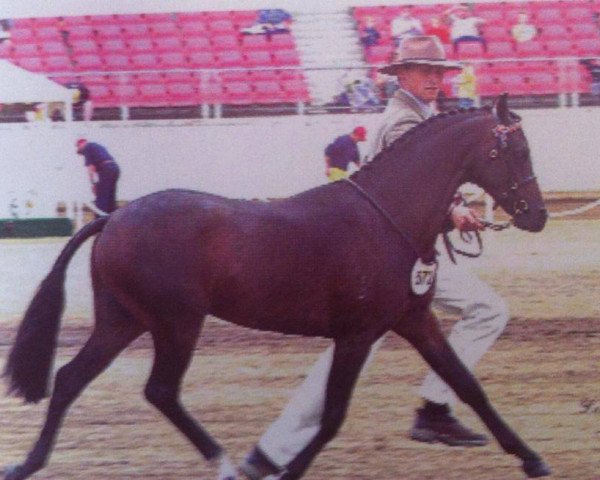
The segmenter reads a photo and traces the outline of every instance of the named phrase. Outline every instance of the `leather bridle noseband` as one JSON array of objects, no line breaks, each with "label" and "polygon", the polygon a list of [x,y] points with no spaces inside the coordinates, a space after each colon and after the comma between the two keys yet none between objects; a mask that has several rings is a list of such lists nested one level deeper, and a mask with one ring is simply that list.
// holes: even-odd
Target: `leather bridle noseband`
[{"label": "leather bridle noseband", "polygon": [[[489,154],[489,158],[497,158],[502,150],[506,149],[508,145],[508,134],[521,130],[521,123],[517,122],[509,126],[501,124],[497,125],[492,131],[497,140],[496,148],[492,149]],[[523,179],[519,179],[511,166],[510,162],[506,160],[508,170],[511,181],[511,187],[498,195],[504,199],[508,199],[511,195],[516,196],[519,189],[524,186],[536,180],[536,176],[532,175]],[[513,205],[514,212],[513,216],[519,215],[525,213],[529,210],[529,205],[525,199],[517,197]]]}]

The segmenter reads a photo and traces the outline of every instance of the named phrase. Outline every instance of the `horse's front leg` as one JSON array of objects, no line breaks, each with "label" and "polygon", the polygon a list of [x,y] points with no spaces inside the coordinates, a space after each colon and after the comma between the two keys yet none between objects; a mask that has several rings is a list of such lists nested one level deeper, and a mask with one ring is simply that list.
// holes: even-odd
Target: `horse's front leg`
[{"label": "horse's front leg", "polygon": [[437,320],[431,311],[427,310],[416,316],[411,317],[409,322],[403,322],[397,326],[393,330],[410,342],[433,369],[455,392],[460,399],[474,410],[489,429],[505,451],[518,457],[523,461],[523,469],[530,478],[545,476],[551,473],[549,468],[539,456],[525,444],[513,430],[504,422],[500,416],[490,404],[486,395],[479,383],[458,357],[440,330]]},{"label": "horse's front leg", "polygon": [[335,340],[332,363],[329,371],[322,414],[320,421],[319,429],[314,437],[305,447],[287,466],[286,472],[281,476],[281,480],[296,480],[302,477],[314,459],[328,442],[335,437],[344,420],[353,390],[357,379],[370,351],[371,343],[364,335],[355,337]]}]

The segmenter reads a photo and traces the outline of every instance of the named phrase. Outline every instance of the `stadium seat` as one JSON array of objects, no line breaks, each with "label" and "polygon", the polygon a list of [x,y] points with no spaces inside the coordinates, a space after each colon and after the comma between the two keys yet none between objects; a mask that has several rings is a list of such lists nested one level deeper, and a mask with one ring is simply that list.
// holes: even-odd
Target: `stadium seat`
[{"label": "stadium seat", "polygon": [[236,67],[240,67],[244,65],[244,59],[242,55],[239,51],[235,50],[226,50],[215,53],[215,58],[216,64],[219,68]]},{"label": "stadium seat", "polygon": [[91,85],[86,83],[90,91],[90,95],[93,100],[94,106],[98,107],[102,107],[111,106],[115,104],[115,100],[112,92],[108,85],[95,84]]},{"label": "stadium seat", "polygon": [[244,35],[241,39],[241,47],[244,52],[251,51],[260,50],[265,51],[271,49],[271,42],[268,41],[266,35]]},{"label": "stadium seat", "polygon": [[547,52],[549,56],[571,56],[573,52],[573,46],[571,40],[562,39],[564,40],[550,40],[545,42],[545,47]]},{"label": "stadium seat", "polygon": [[54,26],[43,26],[34,30],[35,34],[35,38],[42,41],[61,41],[62,39],[60,31],[58,27]]},{"label": "stadium seat", "polygon": [[105,65],[106,71],[113,71],[128,70],[131,68],[130,63],[129,56],[125,54],[119,53],[112,53],[106,55],[103,57]]},{"label": "stadium seat", "polygon": [[549,24],[542,27],[540,32],[539,39],[544,41],[551,40],[561,40],[570,38],[569,32],[566,26],[562,24]]},{"label": "stadium seat", "polygon": [[223,87],[220,83],[214,82],[204,82],[200,84],[198,92],[198,97],[199,103],[208,104],[220,104],[224,103],[225,99],[225,95]]},{"label": "stadium seat", "polygon": [[143,84],[150,84],[165,83],[164,73],[157,71],[153,71],[149,72],[142,72],[134,75],[129,81],[139,87]]},{"label": "stadium seat", "polygon": [[49,73],[68,73],[74,71],[74,69],[70,59],[67,55],[51,55],[44,58],[45,71]]},{"label": "stadium seat", "polygon": [[135,70],[151,70],[155,69],[159,67],[157,58],[155,54],[151,53],[141,53],[137,54],[131,55],[130,60],[131,68]]},{"label": "stadium seat", "polygon": [[40,57],[22,57],[14,60],[14,63],[26,70],[33,72],[43,72],[45,69],[42,58]]},{"label": "stadium seat", "polygon": [[[592,9],[588,6],[580,5],[571,6],[567,4],[563,8],[563,15],[565,20],[571,25],[588,22],[593,18],[593,13]],[[597,3],[595,8],[599,8]]]},{"label": "stadium seat", "polygon": [[215,60],[214,55],[211,51],[198,51],[192,52],[188,55],[188,64],[190,68],[214,68],[215,64]]},{"label": "stadium seat", "polygon": [[291,79],[289,80],[281,80],[281,85],[283,90],[286,94],[288,101],[309,101],[309,92],[305,82],[302,80]]},{"label": "stadium seat", "polygon": [[90,19],[86,16],[82,15],[75,16],[65,16],[62,21],[65,26],[68,30],[74,26],[85,25],[91,25]]},{"label": "stadium seat", "polygon": [[225,84],[224,94],[225,93],[224,103],[231,104],[248,104],[253,102],[253,93],[250,84],[247,82],[232,82]]},{"label": "stadium seat", "polygon": [[366,59],[368,63],[373,64],[381,63],[386,62],[389,58],[394,48],[390,45],[376,45],[366,50]]},{"label": "stadium seat", "polygon": [[34,41],[34,34],[32,29],[28,27],[13,27],[10,31],[11,35],[11,39],[14,44],[21,42],[30,42]]},{"label": "stadium seat", "polygon": [[188,68],[188,61],[186,56],[181,52],[166,52],[164,53],[159,53],[158,57],[160,64],[160,68],[169,69]]},{"label": "stadium seat", "polygon": [[491,42],[502,41],[507,41],[511,39],[510,30],[504,25],[488,25],[484,27],[483,35],[489,43]]},{"label": "stadium seat", "polygon": [[85,54],[83,55],[75,56],[74,59],[75,65],[75,69],[80,72],[89,71],[96,71],[103,70],[104,66],[103,62],[100,56],[96,54]]},{"label": "stadium seat", "polygon": [[147,38],[133,38],[128,41],[130,52],[132,54],[143,52],[150,52],[154,50],[154,45],[150,38],[146,37]]},{"label": "stadium seat", "polygon": [[78,55],[83,54],[90,53],[97,54],[99,49],[98,44],[92,39],[77,39],[79,40],[74,40],[70,42],[71,47],[73,52]]},{"label": "stadium seat", "polygon": [[505,91],[512,95],[518,95],[527,94],[529,91],[528,87],[526,83],[525,77],[517,73],[508,73],[504,74],[499,74],[496,76],[498,88],[501,91]]},{"label": "stadium seat", "polygon": [[557,79],[555,76],[550,73],[544,72],[540,72],[536,73],[533,73],[528,76],[530,85],[531,92],[534,94],[555,94],[559,91]]},{"label": "stadium seat", "polygon": [[164,82],[168,84],[169,83],[189,83],[197,87],[198,80],[193,76],[191,72],[185,71],[173,71],[171,72],[166,72],[163,74]]},{"label": "stadium seat", "polygon": [[245,74],[251,79],[250,80],[254,82],[259,81],[280,81],[279,72],[275,70],[268,70],[259,69],[255,70],[251,70]]},{"label": "stadium seat", "polygon": [[77,24],[68,27],[69,36],[69,40],[72,41],[80,39],[92,39],[94,35],[94,27],[90,24]]},{"label": "stadium seat", "polygon": [[95,27],[101,27],[107,25],[116,25],[120,23],[115,14],[110,14],[106,15],[93,15],[89,17],[89,23]]},{"label": "stadium seat", "polygon": [[155,38],[154,43],[156,51],[160,53],[169,52],[183,52],[183,46],[181,41],[178,36],[167,36]]},{"label": "stadium seat", "polygon": [[39,43],[39,51],[44,55],[67,55],[67,49],[64,43],[60,40],[56,41],[51,41],[50,40],[43,42]]},{"label": "stadium seat", "polygon": [[186,36],[190,35],[207,34],[208,29],[204,21],[200,20],[191,20],[189,21],[185,21],[180,24],[180,28],[183,35]]},{"label": "stadium seat", "polygon": [[287,97],[278,82],[274,81],[258,81],[253,84],[254,90],[254,101],[257,103],[280,103],[286,101]]},{"label": "stadium seat", "polygon": [[530,41],[521,42],[517,43],[515,49],[518,57],[532,57],[545,56],[546,54],[543,45],[540,41],[534,40],[528,40]]},{"label": "stadium seat", "polygon": [[295,49],[296,47],[294,40],[293,34],[283,33],[278,34],[272,35],[270,43],[272,50],[281,49]]},{"label": "stadium seat", "polygon": [[209,38],[206,36],[184,36],[184,50],[189,53],[194,52],[208,51],[212,51],[212,45]]},{"label": "stadium seat", "polygon": [[100,48],[104,55],[113,54],[126,54],[128,51],[128,47],[124,40],[120,39],[108,39],[100,42]]},{"label": "stadium seat", "polygon": [[249,51],[244,54],[244,58],[243,62],[245,66],[249,67],[268,66],[272,65],[272,57],[270,52],[266,51]]},{"label": "stadium seat", "polygon": [[158,13],[150,13],[144,14],[145,21],[151,26],[157,23],[170,22],[176,22],[177,15],[173,13],[169,12],[160,12]]},{"label": "stadium seat", "polygon": [[515,56],[514,44],[510,41],[496,41],[494,42],[489,42],[487,50],[486,57],[491,58],[510,58]]},{"label": "stadium seat", "polygon": [[458,49],[458,58],[462,60],[471,59],[479,59],[484,57],[485,53],[482,45],[478,42],[471,42],[467,43],[463,43],[459,44]]},{"label": "stadium seat", "polygon": [[177,24],[173,21],[160,21],[162,22],[151,23],[150,28],[151,34],[153,38],[179,36],[179,30]]},{"label": "stadium seat", "polygon": [[[234,82],[251,82],[254,78],[253,74],[256,72],[251,72],[247,70],[243,69],[237,70],[226,70],[219,72],[219,77],[220,81],[224,84]],[[273,80],[273,78],[270,79]]]},{"label": "stadium seat", "polygon": [[196,90],[192,83],[180,83],[175,82],[167,84],[167,93],[170,105],[194,105],[200,103]]},{"label": "stadium seat", "polygon": [[213,47],[216,52],[224,50],[235,50],[239,49],[239,44],[238,40],[237,35],[233,34],[225,34],[223,35],[218,35],[212,36],[211,40]]},{"label": "stadium seat", "polygon": [[113,87],[113,91],[115,99],[117,100],[119,104],[132,106],[141,103],[139,93],[137,88],[135,85],[124,83],[126,84],[118,84]]},{"label": "stadium seat", "polygon": [[146,19],[145,14],[134,13],[132,14],[117,14],[114,16],[116,23],[121,25],[136,24],[146,24]]},{"label": "stadium seat", "polygon": [[535,23],[543,28],[544,25],[551,24],[558,24],[563,22],[563,18],[561,10],[557,8],[541,8],[535,13],[535,17],[534,19]]},{"label": "stadium seat", "polygon": [[581,56],[596,56],[600,55],[600,38],[590,38],[588,39],[579,39],[573,41],[573,47],[576,53]]},{"label": "stadium seat", "polygon": [[12,46],[11,51],[11,55],[13,58],[34,57],[40,55],[39,49],[39,45],[36,43],[18,43],[14,42]]},{"label": "stadium seat", "polygon": [[102,24],[100,25],[95,25],[93,29],[96,33],[97,38],[102,41],[112,39],[122,38],[122,31],[119,25],[115,24]]},{"label": "stadium seat", "polygon": [[121,26],[124,37],[126,40],[135,39],[148,38],[150,34],[150,30],[148,26],[144,23],[131,23],[129,24],[122,24]]},{"label": "stadium seat", "polygon": [[300,65],[300,60],[298,54],[296,50],[288,49],[284,49],[280,50],[273,51],[272,57],[273,65],[280,66],[296,65]]},{"label": "stadium seat", "polygon": [[165,106],[169,105],[169,99],[167,91],[165,85],[161,83],[156,83],[154,84],[144,84],[140,85],[139,90],[139,96],[142,103],[147,106]]},{"label": "stadium seat", "polygon": [[598,38],[598,28],[595,24],[591,23],[570,23],[569,27],[571,34],[571,36],[574,40],[579,39]]}]

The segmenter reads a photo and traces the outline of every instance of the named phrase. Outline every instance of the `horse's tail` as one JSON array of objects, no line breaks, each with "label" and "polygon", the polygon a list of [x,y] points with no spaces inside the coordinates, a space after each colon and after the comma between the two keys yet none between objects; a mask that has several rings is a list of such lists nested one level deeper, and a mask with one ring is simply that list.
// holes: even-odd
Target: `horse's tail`
[{"label": "horse's tail", "polygon": [[51,270],[42,282],[28,308],[17,333],[16,339],[8,358],[3,375],[8,379],[9,392],[21,397],[27,402],[37,402],[47,395],[48,387],[48,379],[52,368],[64,302],[64,283],[66,270],[73,255],[86,240],[103,229],[109,217],[97,218],[77,232],[66,245],[56,260]]}]

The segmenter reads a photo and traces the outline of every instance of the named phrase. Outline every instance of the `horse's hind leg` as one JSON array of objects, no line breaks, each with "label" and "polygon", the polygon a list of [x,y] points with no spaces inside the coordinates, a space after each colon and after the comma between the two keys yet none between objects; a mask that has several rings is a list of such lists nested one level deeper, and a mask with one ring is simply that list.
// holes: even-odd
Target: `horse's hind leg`
[{"label": "horse's hind leg", "polygon": [[110,294],[96,291],[95,298],[96,324],[91,336],[78,354],[68,363],[58,370],[44,425],[38,440],[22,465],[8,468],[4,480],[23,480],[42,468],[46,464],[63,419],[69,407],[91,381],[104,370],[121,351],[143,332],[141,326],[133,320],[118,302]]},{"label": "horse's hind leg", "polygon": [[207,461],[220,462],[221,470],[218,478],[222,480],[235,478],[235,472],[234,468],[225,455],[221,447],[188,413],[180,403],[180,386],[184,375],[190,363],[203,320],[202,316],[192,315],[188,317],[182,315],[175,319],[168,319],[153,320],[154,326],[151,330],[155,347],[155,357],[150,377],[145,388],[145,395],[148,401],[152,404],[180,430],[204,457]]},{"label": "horse's hind leg", "polygon": [[370,350],[370,344],[366,342],[364,337],[350,339],[336,340],[332,362],[328,377],[322,417],[319,430],[315,436],[308,444],[287,466],[286,472],[281,476],[281,480],[295,480],[301,478],[314,459],[328,442],[334,438],[343,423],[355,384]]},{"label": "horse's hind leg", "polygon": [[437,321],[430,311],[422,319],[420,318],[410,324],[410,328],[406,328],[403,323],[393,330],[405,338],[414,346],[433,369],[455,392],[460,399],[474,410],[489,429],[505,451],[522,459],[524,472],[530,477],[539,477],[549,475],[550,471],[541,458],[522,441],[514,431],[510,429],[490,404],[487,397],[479,383],[455,353],[440,330]]}]

